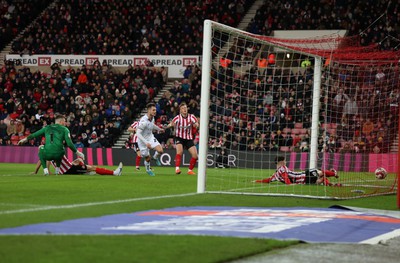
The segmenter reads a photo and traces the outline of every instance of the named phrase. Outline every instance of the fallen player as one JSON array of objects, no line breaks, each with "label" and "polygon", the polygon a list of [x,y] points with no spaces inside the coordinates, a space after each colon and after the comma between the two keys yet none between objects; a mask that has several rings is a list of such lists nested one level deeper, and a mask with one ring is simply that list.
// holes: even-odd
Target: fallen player
[{"label": "fallen player", "polygon": [[276,181],[284,183],[288,185],[293,184],[311,184],[331,186],[341,186],[341,184],[339,183],[334,184],[329,181],[327,177],[333,177],[337,178],[339,177],[335,169],[328,170],[310,169],[300,172],[296,172],[289,170],[286,165],[286,161],[285,157],[281,156],[277,156],[275,159],[275,163],[277,164],[277,169],[275,173],[271,177],[260,180],[253,181],[256,183],[270,183]]},{"label": "fallen player", "polygon": [[[90,165],[85,164],[81,158],[77,158],[71,163],[65,155],[61,158],[61,163],[60,167],[59,174],[89,174],[94,173],[101,175],[121,176],[122,172],[123,165],[120,161],[118,168],[113,171],[108,169]],[[41,166],[41,161],[39,160],[36,165],[35,172],[31,172],[36,175]],[[53,161],[47,161],[47,167],[51,165],[56,168],[56,163]]]}]

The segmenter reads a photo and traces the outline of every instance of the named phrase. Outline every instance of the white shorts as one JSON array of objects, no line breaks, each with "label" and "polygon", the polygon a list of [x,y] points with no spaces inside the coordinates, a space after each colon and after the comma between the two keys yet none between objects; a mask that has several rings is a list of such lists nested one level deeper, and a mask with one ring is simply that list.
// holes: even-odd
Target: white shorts
[{"label": "white shorts", "polygon": [[[142,157],[145,157],[150,155],[150,149],[148,149],[145,143],[144,143],[139,139],[137,143],[138,143],[139,149],[141,153]],[[160,144],[156,138],[154,137],[149,140],[151,145],[151,149],[153,149],[159,145],[161,145]]]}]

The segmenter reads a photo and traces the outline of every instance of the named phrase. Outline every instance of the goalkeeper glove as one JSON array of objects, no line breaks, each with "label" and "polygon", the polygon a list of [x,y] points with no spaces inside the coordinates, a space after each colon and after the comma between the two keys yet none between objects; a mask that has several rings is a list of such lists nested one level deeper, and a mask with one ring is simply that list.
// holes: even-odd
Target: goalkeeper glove
[{"label": "goalkeeper glove", "polygon": [[18,142],[18,145],[24,144],[29,140],[26,138],[22,139]]},{"label": "goalkeeper glove", "polygon": [[78,151],[76,153],[78,157],[84,160],[85,160],[85,156],[82,152]]}]

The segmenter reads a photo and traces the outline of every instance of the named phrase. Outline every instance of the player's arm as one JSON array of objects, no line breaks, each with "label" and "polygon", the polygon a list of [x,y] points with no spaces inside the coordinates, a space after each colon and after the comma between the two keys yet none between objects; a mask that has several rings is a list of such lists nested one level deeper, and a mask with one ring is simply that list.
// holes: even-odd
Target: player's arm
[{"label": "player's arm", "polygon": [[152,128],[153,132],[154,130],[160,132],[166,131],[164,129],[159,127],[153,123],[152,122],[153,127]]},{"label": "player's arm", "polygon": [[193,125],[196,129],[199,128],[199,123],[197,118],[193,115],[192,119],[193,123]]},{"label": "player's arm", "polygon": [[77,154],[77,156],[83,159],[85,159],[85,157],[83,153],[77,150],[77,149],[73,143],[71,139],[69,130],[66,127],[66,132],[64,134],[64,139],[67,145],[73,152]]},{"label": "player's arm", "polygon": [[271,183],[273,180],[273,176],[271,176],[271,177],[260,180],[256,180],[252,182],[259,183]]},{"label": "player's arm", "polygon": [[37,174],[41,166],[41,162],[39,159],[38,162],[36,164],[35,171],[30,173],[31,174]]},{"label": "player's arm", "polygon": [[129,132],[136,132],[136,128],[129,127],[127,130]]},{"label": "player's arm", "polygon": [[283,172],[281,175],[281,176],[284,180],[284,183],[288,185],[292,184],[291,180],[290,182],[289,176],[287,172]]},{"label": "player's arm", "polygon": [[25,138],[20,140],[18,143],[18,145],[26,143],[29,140],[35,138],[40,137],[45,135],[45,128],[43,128],[41,129],[36,132],[32,134],[31,134]]}]

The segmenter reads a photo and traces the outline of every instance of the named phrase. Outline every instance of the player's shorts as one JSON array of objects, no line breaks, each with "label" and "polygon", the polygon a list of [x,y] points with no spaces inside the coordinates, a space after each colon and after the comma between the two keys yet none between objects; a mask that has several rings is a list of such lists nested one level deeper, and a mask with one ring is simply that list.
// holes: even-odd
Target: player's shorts
[{"label": "player's shorts", "polygon": [[305,180],[305,184],[315,184],[319,177],[317,169],[306,169],[305,172],[306,175]]},{"label": "player's shorts", "polygon": [[133,148],[135,152],[141,151],[140,150],[137,142],[134,142],[133,144]]},{"label": "player's shorts", "polygon": [[56,151],[58,152],[46,150],[44,145],[40,145],[39,148],[38,155],[40,160],[49,161],[50,161],[54,160],[55,162],[60,161],[65,154],[65,151]]},{"label": "player's shorts", "polygon": [[[144,144],[141,140],[137,140],[139,141],[137,142],[142,156],[145,157],[150,155],[150,149],[148,149],[145,143]],[[153,149],[159,145],[161,145],[160,144],[156,138],[154,137],[149,140],[151,145],[151,149]]]},{"label": "player's shorts", "polygon": [[181,144],[185,149],[189,149],[194,146],[195,146],[193,140],[184,139],[179,137],[175,137],[175,144]]},{"label": "player's shorts", "polygon": [[83,165],[72,165],[70,169],[69,169],[63,174],[72,174],[76,175],[77,174],[86,174],[88,172],[87,167],[84,163]]}]

